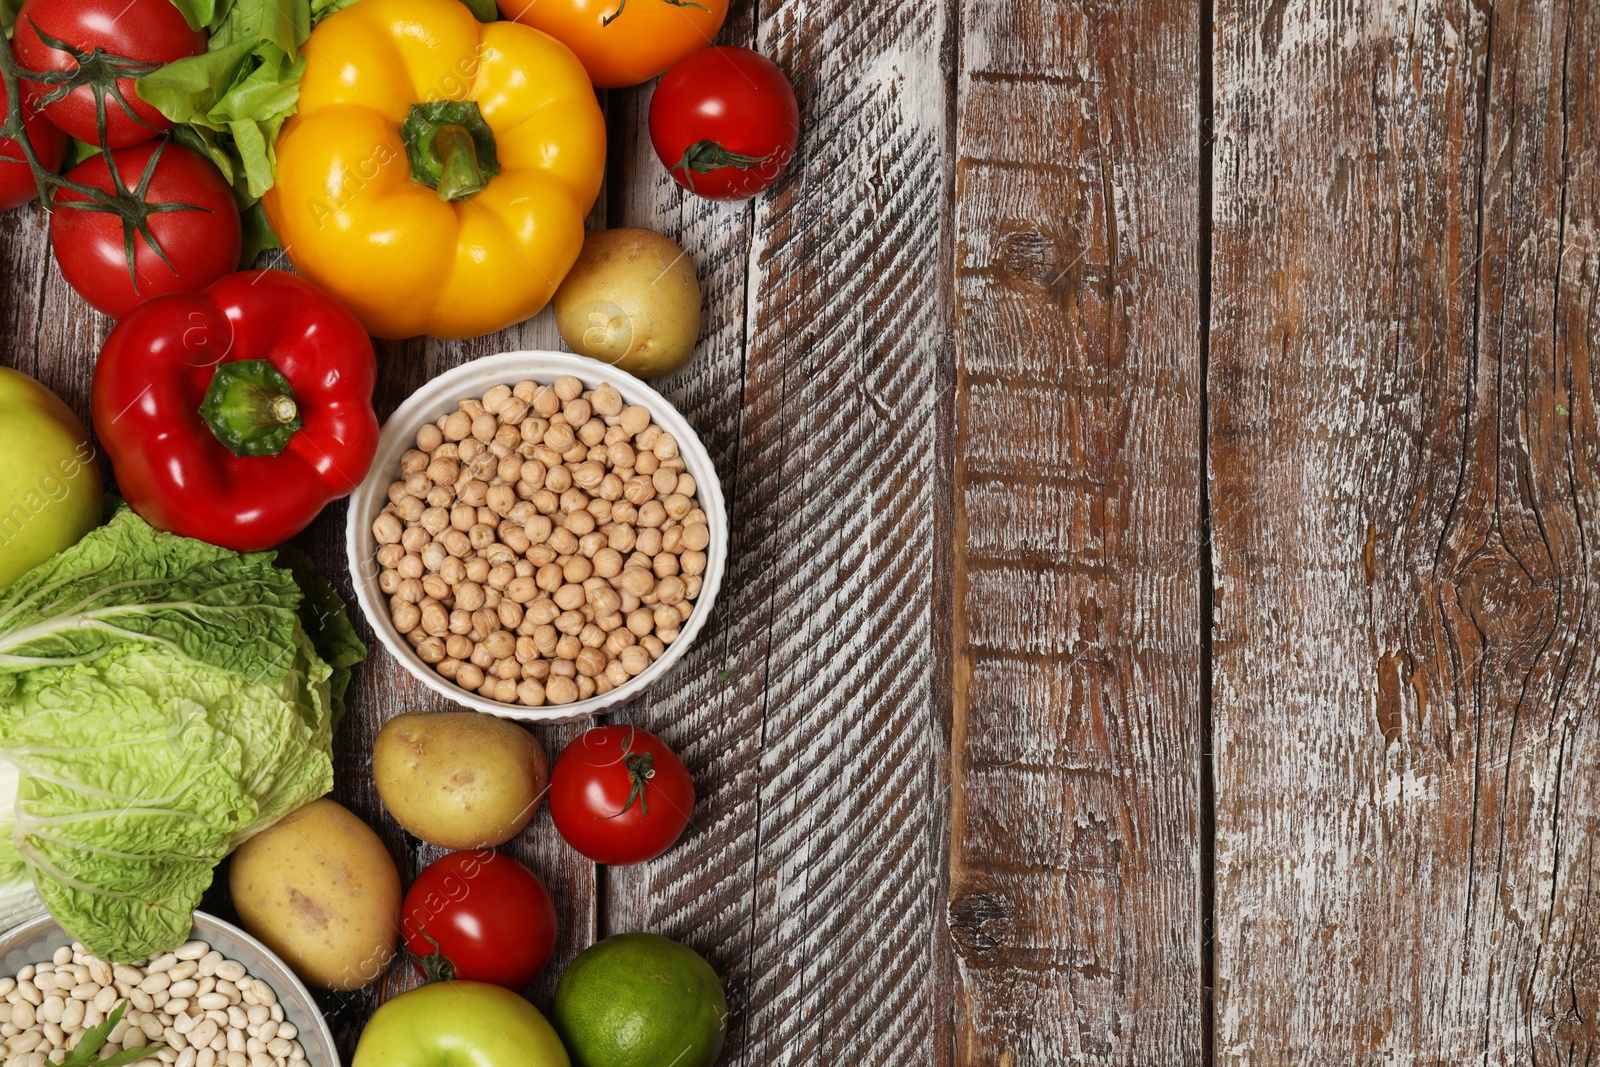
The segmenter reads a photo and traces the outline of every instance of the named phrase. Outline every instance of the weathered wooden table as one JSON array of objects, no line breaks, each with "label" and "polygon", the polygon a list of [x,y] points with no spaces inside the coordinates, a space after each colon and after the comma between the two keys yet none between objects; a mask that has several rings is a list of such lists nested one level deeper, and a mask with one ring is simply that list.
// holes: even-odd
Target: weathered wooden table
[{"label": "weathered wooden table", "polygon": [[[776,193],[749,205],[715,206],[683,196],[659,169],[641,129],[648,90],[608,93],[612,171],[594,224],[653,226],[692,250],[709,302],[702,355],[666,386],[716,455],[734,518],[732,574],[709,630],[666,685],[614,717],[658,731],[686,754],[702,795],[687,843],[646,867],[599,871],[562,846],[543,812],[512,849],[551,885],[564,921],[559,956],[534,993],[545,1001],[563,962],[597,936],[645,928],[688,941],[725,974],[733,1006],[727,1062],[746,1064],[1582,1064],[1600,1053],[1600,911],[1589,910],[1600,845],[1600,724],[1595,633],[1600,611],[1600,366],[1591,347],[1600,288],[1600,5],[1590,0],[1215,0],[745,3],[724,36],[770,53],[797,83],[806,129],[801,158]],[[5,356],[84,409],[104,324],[72,296],[48,260],[42,217],[34,208],[0,218]],[[441,703],[379,655],[361,673],[354,712],[339,736],[340,798],[377,826],[409,872],[433,857],[387,818],[370,783],[367,751],[382,720]],[[433,373],[489,352],[559,343],[548,314],[497,338],[384,346],[379,404],[384,414]],[[342,575],[341,507],[303,539],[332,574]],[[348,1046],[372,998],[329,1004]],[[554,751],[580,727],[538,731]]]}]

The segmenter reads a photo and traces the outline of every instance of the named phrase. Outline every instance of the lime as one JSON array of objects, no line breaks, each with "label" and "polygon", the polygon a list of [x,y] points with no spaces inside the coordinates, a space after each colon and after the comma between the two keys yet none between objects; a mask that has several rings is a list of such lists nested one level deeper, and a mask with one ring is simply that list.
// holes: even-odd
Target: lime
[{"label": "lime", "polygon": [[727,1001],[720,981],[710,965],[693,950],[656,934],[622,934],[600,941],[578,956],[562,975],[554,1000],[552,1019],[576,1067],[711,1067],[719,1055],[726,1035]]}]

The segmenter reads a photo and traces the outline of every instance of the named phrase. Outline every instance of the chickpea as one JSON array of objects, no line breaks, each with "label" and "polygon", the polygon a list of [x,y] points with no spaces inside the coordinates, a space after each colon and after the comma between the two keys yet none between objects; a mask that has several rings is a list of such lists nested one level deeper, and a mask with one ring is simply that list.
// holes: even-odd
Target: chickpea
[{"label": "chickpea", "polygon": [[627,628],[637,637],[643,637],[653,632],[654,624],[653,613],[648,609],[640,607],[628,613],[627,620]]},{"label": "chickpea", "polygon": [[546,698],[545,687],[538,681],[531,679],[526,679],[519,684],[516,689],[516,696],[519,703],[531,707],[538,707],[544,705]]},{"label": "chickpea", "polygon": [[575,664],[571,661],[558,658],[549,660],[550,668],[550,676],[571,679],[577,678]]},{"label": "chickpea", "polygon": [[483,644],[477,643],[470,656],[470,662],[487,672],[493,668],[496,659]]},{"label": "chickpea", "polygon": [[650,635],[640,639],[640,647],[644,648],[653,660],[658,659],[665,653],[665,645],[658,635]]},{"label": "chickpea", "polygon": [[449,680],[455,680],[462,665],[462,662],[454,659],[447,659],[436,665],[435,669],[442,676]]},{"label": "chickpea", "polygon": [[676,525],[672,525],[661,531],[661,551],[668,552],[675,555],[680,554],[683,550],[682,539],[683,527]]},{"label": "chickpea", "polygon": [[563,556],[573,555],[577,552],[578,546],[577,535],[563,526],[552,530],[547,542],[552,550]]},{"label": "chickpea", "polygon": [[395,569],[408,550],[401,544],[395,543],[381,545],[376,554],[376,560],[383,569]]},{"label": "chickpea", "polygon": [[708,563],[706,553],[697,551],[686,551],[679,558],[679,567],[682,574],[696,576],[703,575]]},{"label": "chickpea", "polygon": [[[635,462],[635,470],[638,476],[650,480],[661,465],[659,459],[653,452],[644,450],[642,443]],[[654,488],[652,480],[651,485],[652,492]]]},{"label": "chickpea", "polygon": [[599,497],[592,499],[586,509],[598,527],[611,523],[612,511],[611,502]]},{"label": "chickpea", "polygon": [[623,650],[618,657],[618,661],[629,676],[634,677],[644,672],[649,666],[652,660],[649,652],[640,645],[636,645]]},{"label": "chickpea", "polygon": [[571,488],[573,484],[572,472],[562,465],[551,467],[546,477],[544,485],[547,490],[557,494],[562,493]]},{"label": "chickpea", "polygon": [[631,553],[637,545],[637,536],[633,527],[624,522],[613,527],[608,538],[608,544],[610,548],[620,554]]},{"label": "chickpea", "polygon": [[380,545],[399,544],[403,531],[403,524],[397,516],[387,512],[382,514],[374,521],[373,528],[374,537]]},{"label": "chickpea", "polygon": [[557,705],[567,704],[575,702],[579,699],[579,693],[577,685],[571,680],[565,677],[553,676],[546,685],[546,693],[549,703]]},{"label": "chickpea", "polygon": [[626,648],[631,647],[637,643],[638,636],[625,626],[609,631],[603,648],[611,658],[617,657]]},{"label": "chickpea", "polygon": [[497,527],[497,532],[501,541],[515,553],[521,555],[532,547],[532,542],[527,535],[524,528],[511,524],[509,520]]},{"label": "chickpea", "polygon": [[582,676],[592,678],[597,676],[604,672],[608,662],[606,654],[596,647],[584,647],[574,657],[578,672]]},{"label": "chickpea", "polygon": [[429,597],[420,605],[420,623],[424,631],[430,635],[443,637],[449,634],[449,612],[437,598]]},{"label": "chickpea", "polygon": [[702,588],[702,580],[700,575],[687,574],[684,578],[685,588],[685,595],[690,600],[697,598]]},{"label": "chickpea", "polygon": [[448,486],[434,486],[427,494],[424,499],[430,508],[448,509],[455,499],[453,489]]},{"label": "chickpea", "polygon": [[555,492],[549,489],[541,488],[532,494],[530,500],[542,516],[554,515],[559,509],[559,498]]},{"label": "chickpea", "polygon": [[393,606],[391,613],[392,620],[397,630],[402,634],[408,634],[417,628],[420,622],[421,614],[416,604],[403,601]]},{"label": "chickpea", "polygon": [[557,606],[552,600],[545,598],[531,603],[526,610],[529,617],[533,618],[537,624],[551,623],[562,613],[562,609]]},{"label": "chickpea", "polygon": [[564,634],[558,641],[556,649],[557,657],[564,660],[575,661],[584,649],[576,636],[569,634]]},{"label": "chickpea", "polygon": [[638,524],[646,528],[659,528],[667,521],[667,513],[662,501],[650,500],[639,506]]},{"label": "chickpea", "polygon": [[495,529],[493,525],[480,522],[472,527],[469,533],[469,540],[472,548],[480,552],[487,550],[491,545],[495,544]]},{"label": "chickpea", "polygon": [[496,660],[501,660],[514,656],[516,648],[516,637],[507,630],[499,630],[492,633],[486,638],[482,647]]},{"label": "chickpea", "polygon": [[624,590],[636,596],[642,597],[647,595],[655,589],[655,578],[651,571],[630,565],[623,570],[620,579],[621,585]]},{"label": "chickpea", "polygon": [[595,388],[591,393],[589,398],[596,414],[607,418],[619,416],[623,409],[621,396],[613,386],[603,383]]},{"label": "chickpea", "polygon": [[683,580],[675,575],[662,577],[657,586],[656,595],[661,604],[674,607],[685,600],[685,588]]},{"label": "chickpea", "polygon": [[460,473],[460,465],[456,460],[445,458],[440,458],[432,461],[427,470],[427,476],[434,485],[443,487],[455,485]]},{"label": "chickpea", "polygon": [[[604,446],[607,428],[601,419],[592,418],[579,427],[577,434],[578,440],[591,448],[591,458],[595,458],[593,454],[597,446]],[[604,456],[604,447],[600,447],[601,460]]]},{"label": "chickpea", "polygon": [[568,583],[560,586],[554,593],[552,600],[555,605],[563,610],[568,612],[577,610],[585,604],[588,598],[581,585]]},{"label": "chickpea", "polygon": [[640,506],[653,499],[655,495],[655,490],[649,479],[641,476],[636,476],[627,480],[624,486],[623,495],[628,502],[636,506]]},{"label": "chickpea", "polygon": [[625,483],[624,479],[613,471],[604,478],[596,494],[601,498],[611,503],[621,499]]},{"label": "chickpea", "polygon": [[564,565],[563,572],[567,582],[572,583],[581,583],[591,576],[593,568],[589,560],[580,555],[575,555]]},{"label": "chickpea", "polygon": [[419,451],[430,454],[436,450],[444,441],[443,435],[439,428],[430,424],[420,428],[416,437],[416,444]]},{"label": "chickpea", "polygon": [[387,596],[392,596],[397,593],[403,579],[396,570],[390,569],[381,572],[378,578],[379,589]]},{"label": "chickpea", "polygon": [[552,625],[547,624],[536,627],[531,637],[541,656],[548,658],[554,655],[561,636],[560,632]]},{"label": "chickpea", "polygon": [[477,689],[485,682],[485,676],[483,670],[474,663],[463,663],[459,669],[455,681],[462,687],[469,690]]},{"label": "chickpea", "polygon": [[520,398],[516,398],[507,402],[497,413],[502,423],[509,424],[515,426],[521,423],[525,419],[530,408],[528,403]]},{"label": "chickpea", "polygon": [[677,480],[677,476],[674,472],[659,468],[651,475],[651,482],[658,496],[667,496],[675,491]]},{"label": "chickpea", "polygon": [[566,516],[564,523],[565,529],[580,538],[595,531],[596,525],[594,518],[587,509],[583,510],[574,510]]},{"label": "chickpea", "polygon": [[651,425],[652,417],[648,409],[642,406],[634,405],[620,412],[620,424],[630,436],[637,436],[645,431]]},{"label": "chickpea", "polygon": [[[559,456],[574,446],[576,436],[572,428],[563,422],[553,422],[544,434],[543,447]],[[552,462],[545,465],[555,467]]]},{"label": "chickpea", "polygon": [[495,609],[501,623],[506,629],[514,631],[520,626],[525,616],[525,611],[522,605],[513,600],[502,600]]},{"label": "chickpea", "polygon": [[[666,553],[662,553],[654,558],[652,565],[652,573],[659,579],[664,579],[671,576],[679,575],[680,567],[679,557]],[[659,587],[656,594],[659,595]]]},{"label": "chickpea", "polygon": [[562,587],[565,582],[564,575],[561,567],[552,562],[540,567],[535,578],[538,587],[548,593],[553,593]]},{"label": "chickpea", "polygon": [[663,544],[663,534],[659,529],[647,527],[639,531],[636,539],[635,552],[646,557],[653,558],[662,552]]},{"label": "chickpea", "polygon": [[562,634],[576,638],[585,624],[585,617],[578,610],[568,610],[558,616],[553,625]]}]

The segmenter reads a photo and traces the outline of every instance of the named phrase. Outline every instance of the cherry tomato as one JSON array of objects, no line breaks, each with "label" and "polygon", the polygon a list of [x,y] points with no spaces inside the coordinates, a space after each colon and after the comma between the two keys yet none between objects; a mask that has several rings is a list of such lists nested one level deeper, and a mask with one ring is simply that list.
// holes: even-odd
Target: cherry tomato
[{"label": "cherry tomato", "polygon": [[557,916],[552,899],[538,878],[517,860],[489,850],[453,852],[430,865],[418,877],[404,899],[402,928],[406,946],[420,972],[432,980],[484,982],[516,990],[528,986],[548,961],[557,939]]},{"label": "cherry tomato", "polygon": [[[12,139],[0,140],[0,212],[32,201],[38,194],[38,189],[21,146]],[[68,137],[35,109],[24,106],[24,129],[41,164],[52,172],[58,171],[64,161],[68,145]],[[0,115],[8,109],[8,98],[4,85],[0,83]]]},{"label": "cherry tomato", "polygon": [[[206,51],[207,34],[193,30],[171,0],[27,0],[17,15],[12,49],[21,68],[36,73],[83,70],[83,78],[93,77],[93,84],[79,84],[60,99],[44,105],[46,117],[71,136],[90,144],[101,144],[96,114],[96,96],[105,96],[106,147],[122,148],[148,141],[172,125],[153,107],[137,97],[136,78],[166,63]],[[43,98],[59,87],[37,82],[25,82],[25,93],[35,101]],[[53,46],[44,38],[50,38],[67,48]]]},{"label": "cherry tomato", "polygon": [[[195,293],[238,268],[241,246],[241,219],[229,185],[210,162],[181,146],[162,142],[117,150],[113,155],[123,185],[148,214],[132,235],[137,287],[130,272],[126,253],[124,220],[116,214],[70,206],[88,198],[65,186],[58,191],[51,224],[51,244],[64,278],[90,305],[116,318],[149,298],[170,293]],[[67,173],[68,180],[113,194],[113,180],[103,155],[94,155]],[[164,211],[165,205],[188,205]],[[152,235],[161,251],[150,244]]]},{"label": "cherry tomato", "polygon": [[745,200],[771,187],[794,156],[799,135],[799,109],[792,87],[778,67],[765,57],[744,48],[721,46],[699,50],[678,63],[659,81],[649,107],[649,130],[657,156],[679,184],[702,197],[717,200]]},{"label": "cherry tomato", "polygon": [[496,0],[503,17],[542,30],[568,46],[580,59],[596,87],[617,88],[639,84],[657,75],[688,54],[711,43],[727,18],[729,0]]},{"label": "cherry tomato", "polygon": [[678,841],[688,824],[695,800],[692,778],[681,760],[656,736],[628,725],[592,728],[565,748],[551,773],[549,807],[558,832],[577,852],[599,863],[616,866],[641,863],[662,855]]}]

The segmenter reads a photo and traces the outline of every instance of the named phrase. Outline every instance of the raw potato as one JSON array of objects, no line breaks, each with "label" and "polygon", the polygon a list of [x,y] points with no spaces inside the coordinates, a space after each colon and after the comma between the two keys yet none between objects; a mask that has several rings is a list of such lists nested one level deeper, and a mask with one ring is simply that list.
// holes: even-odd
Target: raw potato
[{"label": "raw potato", "polygon": [[555,317],[563,339],[573,351],[617,367],[644,379],[663,375],[679,368],[692,357],[701,327],[701,294],[691,259],[672,240],[647,229],[627,228],[597,232],[586,238],[579,259],[554,296]]},{"label": "raw potato", "polygon": [[329,799],[320,799],[293,812],[276,825],[250,839],[234,853],[230,873],[230,893],[244,927],[279,955],[305,982],[328,989],[353,991],[381,977],[396,952],[402,896],[400,875],[380,838],[351,812]]},{"label": "raw potato", "polygon": [[455,850],[498,846],[516,836],[530,822],[548,785],[548,761],[538,740],[515,723],[478,713],[406,713],[385,724],[374,745],[373,766],[379,793],[397,821],[411,833],[431,844]]}]

